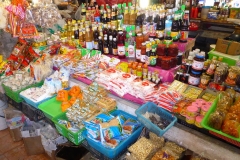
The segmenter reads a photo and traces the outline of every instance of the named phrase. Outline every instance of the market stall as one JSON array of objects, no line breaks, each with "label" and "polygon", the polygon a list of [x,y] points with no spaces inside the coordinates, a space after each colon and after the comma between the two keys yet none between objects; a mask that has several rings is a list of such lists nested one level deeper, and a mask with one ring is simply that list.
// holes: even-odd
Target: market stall
[{"label": "market stall", "polygon": [[[227,54],[239,55],[237,42],[224,43],[228,40],[218,40],[215,50],[208,53],[210,59],[206,58],[207,53],[198,49],[194,49],[195,38],[188,37],[189,27],[189,12],[184,5],[179,6],[159,4],[145,6],[134,1],[124,2],[109,5],[94,1],[81,4],[80,20],[62,17],[56,4],[43,0],[30,3],[24,0],[19,1],[5,1],[0,7],[0,11],[4,11],[4,18],[3,32],[7,32],[18,39],[9,56],[4,59],[0,56],[1,86],[0,99],[20,111],[6,111],[6,121],[14,141],[23,139],[24,143],[28,137],[41,148],[41,153],[46,152],[53,158],[58,145],[66,141],[75,146],[81,146],[87,149],[91,156],[98,159],[183,159],[187,157],[194,159],[229,159],[237,160],[239,156],[240,138],[240,108],[239,104],[240,70],[238,59]],[[44,132],[46,123],[50,124],[52,137],[48,137]],[[54,142],[54,147],[46,147]],[[30,148],[25,145],[25,148],[28,152]],[[65,138],[59,140],[60,135]],[[217,53],[220,49],[223,53]],[[34,134],[29,134],[34,130]]]}]

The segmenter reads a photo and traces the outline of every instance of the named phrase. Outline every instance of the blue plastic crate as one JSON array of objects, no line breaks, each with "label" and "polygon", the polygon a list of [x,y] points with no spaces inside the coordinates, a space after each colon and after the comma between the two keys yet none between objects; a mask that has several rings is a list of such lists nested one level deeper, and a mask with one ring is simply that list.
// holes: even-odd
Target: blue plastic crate
[{"label": "blue plastic crate", "polygon": [[[146,103],[136,110],[135,112],[137,116],[137,119],[147,128],[154,133],[159,136],[161,136],[170,128],[177,122],[177,118],[173,115],[167,111],[161,108],[154,103],[150,102]],[[152,121],[148,119],[143,116],[146,112],[156,113],[156,114],[165,119],[169,121],[170,123],[165,129],[161,129],[156,125],[151,122]]]},{"label": "blue plastic crate", "polygon": [[56,95],[53,96],[45,99],[41,101],[36,103],[37,102],[34,102],[26,97],[20,94],[20,97],[23,98],[26,103],[36,108],[37,110],[38,108],[38,106],[42,103],[56,96]]},{"label": "blue plastic crate", "polygon": [[[126,139],[113,149],[107,148],[103,146],[100,142],[97,142],[89,138],[88,138],[86,129],[83,133],[83,135],[86,139],[90,147],[91,147],[98,151],[107,157],[111,159],[112,159],[118,156],[125,150],[129,147],[137,140],[141,133],[143,128],[142,124],[137,130],[136,130]],[[121,114],[126,118],[128,119],[129,118],[137,120],[137,118],[132,115],[129,114],[125,112],[120,110],[117,110],[111,113],[114,116],[120,115]]]}]

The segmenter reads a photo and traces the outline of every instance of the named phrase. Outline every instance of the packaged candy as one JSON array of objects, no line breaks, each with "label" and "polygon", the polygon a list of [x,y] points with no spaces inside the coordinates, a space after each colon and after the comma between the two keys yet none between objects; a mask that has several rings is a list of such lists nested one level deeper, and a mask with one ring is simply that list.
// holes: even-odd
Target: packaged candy
[{"label": "packaged candy", "polygon": [[100,133],[99,126],[100,125],[96,124],[90,122],[84,121],[84,124],[86,128],[88,137],[96,141],[100,141]]},{"label": "packaged candy", "polygon": [[60,92],[59,90],[56,98],[56,100],[64,102],[68,101],[68,91],[64,90],[60,90]]},{"label": "packaged candy", "polygon": [[81,90],[79,86],[73,86],[69,91],[69,95],[72,96],[76,97],[80,94]]}]

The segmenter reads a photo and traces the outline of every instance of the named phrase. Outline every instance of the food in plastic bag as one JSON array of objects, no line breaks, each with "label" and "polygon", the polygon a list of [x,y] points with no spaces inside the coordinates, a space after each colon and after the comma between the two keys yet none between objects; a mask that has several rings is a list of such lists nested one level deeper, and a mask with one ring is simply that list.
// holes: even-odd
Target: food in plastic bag
[{"label": "food in plastic bag", "polygon": [[61,105],[61,108],[62,112],[65,112],[68,108],[72,106],[68,101],[63,101]]},{"label": "food in plastic bag", "polygon": [[222,131],[225,133],[235,137],[238,138],[240,137],[240,123],[234,120],[225,120],[222,127]]},{"label": "food in plastic bag", "polygon": [[56,98],[56,100],[64,102],[68,101],[68,91],[64,90],[60,90],[60,92],[59,90]]},{"label": "food in plastic bag", "polygon": [[77,98],[73,96],[73,97],[70,98],[69,103],[72,105],[76,102]]},{"label": "food in plastic bag", "polygon": [[69,95],[75,97],[76,97],[80,94],[81,90],[79,86],[73,86],[69,91]]},{"label": "food in plastic bag", "polygon": [[96,124],[108,122],[114,118],[115,117],[107,113],[100,113],[102,114],[98,114],[97,116],[94,116],[96,117],[92,119],[91,122]]},{"label": "food in plastic bag", "polygon": [[224,117],[223,117],[218,113],[220,112],[215,112],[211,114],[210,114],[208,122],[209,126],[210,126],[215,129],[218,130],[220,130],[224,119]]}]

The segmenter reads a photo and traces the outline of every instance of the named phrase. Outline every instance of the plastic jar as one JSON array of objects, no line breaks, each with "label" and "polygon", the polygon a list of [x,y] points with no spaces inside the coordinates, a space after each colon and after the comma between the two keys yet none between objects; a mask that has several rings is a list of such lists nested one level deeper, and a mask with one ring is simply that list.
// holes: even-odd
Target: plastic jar
[{"label": "plastic jar", "polygon": [[165,70],[168,70],[172,68],[172,58],[171,57],[163,56],[161,58],[161,62],[160,67]]},{"label": "plastic jar", "polygon": [[201,110],[200,115],[205,116],[208,111],[210,107],[206,105],[203,105],[201,108]]},{"label": "plastic jar", "polygon": [[190,124],[194,124],[195,122],[196,117],[190,117],[186,116],[186,122]]},{"label": "plastic jar", "polygon": [[204,116],[197,116],[195,120],[195,125],[200,128],[202,128],[201,121],[202,123],[203,117]]},{"label": "plastic jar", "polygon": [[202,71],[204,66],[204,60],[205,62],[204,58],[205,60],[205,55],[200,53],[197,53],[193,60],[192,67],[194,70],[198,71]]},{"label": "plastic jar", "polygon": [[201,15],[201,19],[207,19],[208,13],[210,9],[210,6],[202,6]]},{"label": "plastic jar", "polygon": [[188,106],[186,112],[187,116],[190,117],[196,117],[198,113],[198,107],[191,105],[192,106]]},{"label": "plastic jar", "polygon": [[178,54],[178,46],[175,44],[170,44],[168,50],[168,56],[176,57]]},{"label": "plastic jar", "polygon": [[166,45],[164,44],[158,44],[157,49],[157,55],[160,56],[165,56],[166,54]]},{"label": "plastic jar", "polygon": [[197,72],[193,70],[192,70],[190,75],[189,76],[188,80],[188,84],[195,86],[199,85],[200,81],[201,72]]}]

